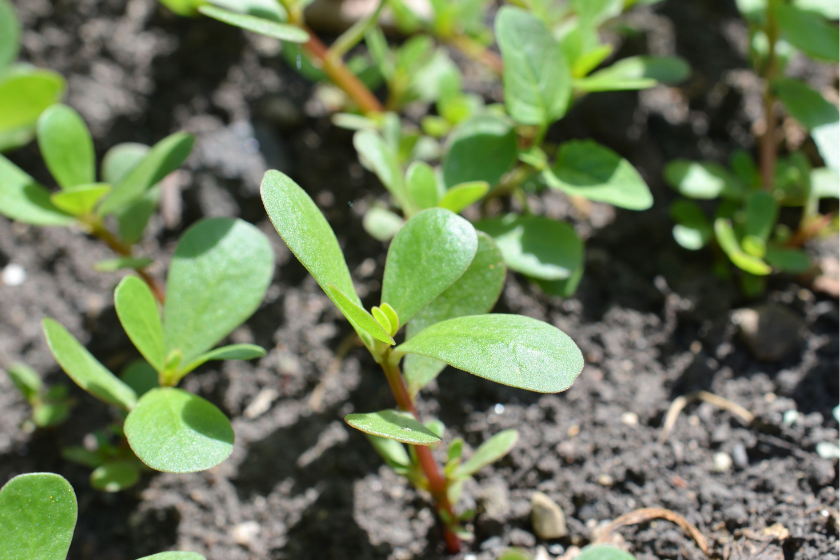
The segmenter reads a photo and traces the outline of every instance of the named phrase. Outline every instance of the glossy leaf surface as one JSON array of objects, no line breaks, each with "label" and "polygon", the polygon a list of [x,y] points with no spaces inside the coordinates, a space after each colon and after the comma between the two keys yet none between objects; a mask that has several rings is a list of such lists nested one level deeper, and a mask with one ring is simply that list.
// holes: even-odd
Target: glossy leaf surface
[{"label": "glossy leaf surface", "polygon": [[382,292],[382,302],[387,302],[396,312],[402,326],[418,312],[457,280],[470,264],[477,251],[478,241],[475,229],[468,221],[447,210],[436,208],[418,213],[402,227],[393,240],[389,249],[385,267]]},{"label": "glossy leaf surface", "polygon": [[231,25],[259,34],[294,43],[306,43],[309,39],[309,34],[298,26],[280,23],[270,20],[246,14],[237,13],[214,6],[205,5],[199,8],[199,12],[207,16]]},{"label": "glossy leaf surface", "polygon": [[397,441],[403,443],[414,445],[430,446],[440,442],[440,438],[425,426],[408,413],[399,412],[395,410],[384,410],[373,413],[348,414],[344,419],[349,425],[365,433],[372,435]]},{"label": "glossy leaf surface", "polygon": [[166,354],[163,327],[157,302],[151,290],[145,282],[136,276],[126,276],[115,289],[114,298],[116,312],[123,327],[134,345],[148,362],[158,371],[163,371]]},{"label": "glossy leaf surface", "polygon": [[523,10],[505,5],[498,11],[495,22],[495,34],[502,54],[504,65],[503,81],[505,103],[509,114],[520,124],[545,126],[555,121],[565,113],[571,96],[571,74],[560,48],[543,22],[535,16]]},{"label": "glossy leaf surface", "polygon": [[508,119],[492,115],[480,115],[461,124],[451,135],[443,167],[443,180],[448,189],[462,183],[476,181],[484,181],[491,185],[497,184],[501,178],[516,162],[517,154],[517,142],[514,128]]},{"label": "glossy leaf surface", "polygon": [[[322,213],[309,196],[293,181],[283,173],[276,171],[268,171],[262,181],[261,194],[264,206],[276,230],[288,247],[314,278],[328,296],[333,299],[328,290],[330,284],[334,285],[361,308],[362,304],[355,291],[344,257],[334,233]],[[355,328],[363,338],[371,338],[362,330]]]},{"label": "glossy leaf surface", "polygon": [[167,295],[164,307],[164,337],[167,353],[178,349],[183,355],[183,363],[188,363],[201,354],[211,348],[252,315],[262,301],[273,272],[273,254],[269,241],[256,227],[241,220],[228,218],[212,218],[202,220],[189,228],[180,239],[171,263],[167,283]]},{"label": "glossy leaf surface", "polygon": [[0,489],[0,532],[2,539],[0,550],[0,560],[64,560],[69,549],[77,518],[77,503],[75,493],[67,480],[57,474],[47,473],[31,473],[14,477]]},{"label": "glossy leaf surface", "polygon": [[572,227],[567,224],[539,216],[520,216],[511,214],[500,218],[493,218],[476,222],[475,227],[493,237],[509,268],[532,277],[547,280],[560,280],[568,278],[581,267],[583,258],[583,245]]},{"label": "glossy leaf surface", "polygon": [[577,195],[591,200],[605,202],[622,208],[641,210],[650,208],[653,203],[653,198],[647,185],[637,171],[628,161],[609,149],[591,140],[565,142],[560,148],[557,159],[550,172],[544,172],[543,177],[548,185],[561,190],[571,195]]},{"label": "glossy leaf surface", "polygon": [[152,389],[142,397],[125,421],[124,430],[131,448],[140,460],[153,469],[165,472],[185,473],[206,470],[224,461],[231,454],[235,435],[228,419],[217,407],[200,397],[173,387]]},{"label": "glossy leaf surface", "polygon": [[120,183],[114,185],[114,189],[109,197],[105,200],[100,208],[100,213],[104,215],[124,208],[141,199],[150,188],[161,180],[167,175],[181,166],[190,154],[196,137],[182,132],[173,134],[156,143],[147,154],[125,177]]},{"label": "glossy leaf surface", "polygon": [[471,476],[486,466],[496,462],[508,454],[515,445],[518,439],[518,432],[512,428],[495,434],[488,440],[481,444],[469,459],[458,466],[453,473],[455,477],[467,477]]},{"label": "glossy leaf surface", "polygon": [[62,188],[95,183],[95,157],[92,137],[85,122],[75,110],[63,104],[56,104],[45,110],[38,119],[37,128],[38,145],[45,162],[52,175]]},{"label": "glossy leaf surface", "polygon": [[65,372],[84,390],[103,401],[130,410],[138,401],[134,391],[107,369],[82,346],[64,327],[54,320],[48,318],[43,320],[43,328],[49,348],[56,360]]},{"label": "glossy leaf surface", "polygon": [[0,154],[0,213],[14,220],[30,224],[44,226],[66,226],[75,222],[74,218],[57,207],[50,201],[50,192],[38,183],[34,179]]},{"label": "glossy leaf surface", "polygon": [[[506,273],[502,255],[490,236],[483,232],[478,232],[478,249],[472,262],[460,278],[418,313],[408,324],[405,339],[409,339],[429,326],[444,320],[467,315],[477,315],[489,312],[493,308],[501,293],[504,284]],[[407,354],[404,361],[403,369],[410,394],[415,394],[439,374],[446,365],[444,362],[416,354]]]},{"label": "glossy leaf surface", "polygon": [[551,393],[563,391],[570,387],[583,367],[583,357],[575,343],[560,330],[546,323],[524,316],[501,314],[489,314],[455,318],[432,325],[397,347],[396,352],[414,353],[443,361],[454,367],[495,382],[536,392]]}]

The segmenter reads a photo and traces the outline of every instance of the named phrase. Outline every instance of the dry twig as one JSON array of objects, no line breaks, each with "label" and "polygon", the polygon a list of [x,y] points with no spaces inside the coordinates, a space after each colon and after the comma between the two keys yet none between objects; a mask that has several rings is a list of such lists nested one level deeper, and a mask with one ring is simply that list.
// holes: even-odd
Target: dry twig
[{"label": "dry twig", "polygon": [[664,519],[677,525],[684,530],[685,533],[690,536],[705,555],[709,557],[715,556],[710,552],[708,542],[704,535],[694,526],[683,517],[675,512],[662,508],[642,508],[623,515],[613,521],[601,530],[593,543],[609,543],[611,533],[623,526],[645,523],[655,519]]},{"label": "dry twig", "polygon": [[743,407],[729,400],[705,391],[699,391],[676,398],[670,406],[663,423],[663,429],[658,441],[660,444],[666,441],[678,418],[680,413],[689,403],[700,400],[704,401],[729,411],[740,418],[748,425],[754,421],[755,417],[752,413]]}]

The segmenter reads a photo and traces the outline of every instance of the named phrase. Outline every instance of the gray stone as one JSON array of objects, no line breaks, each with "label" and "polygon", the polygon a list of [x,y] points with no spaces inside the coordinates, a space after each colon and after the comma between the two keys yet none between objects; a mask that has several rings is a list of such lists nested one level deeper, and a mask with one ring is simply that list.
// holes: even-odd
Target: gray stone
[{"label": "gray stone", "polygon": [[750,308],[744,308],[733,311],[732,320],[739,328],[741,336],[744,341],[756,358],[763,361],[777,361],[785,357],[798,346],[799,331],[806,325],[804,319],[783,305],[775,304],[771,304]]},{"label": "gray stone", "polygon": [[562,537],[567,534],[565,516],[561,508],[545,494],[541,492],[535,492],[532,497],[531,504],[532,508],[531,513],[531,519],[535,534],[541,539],[554,539]]}]

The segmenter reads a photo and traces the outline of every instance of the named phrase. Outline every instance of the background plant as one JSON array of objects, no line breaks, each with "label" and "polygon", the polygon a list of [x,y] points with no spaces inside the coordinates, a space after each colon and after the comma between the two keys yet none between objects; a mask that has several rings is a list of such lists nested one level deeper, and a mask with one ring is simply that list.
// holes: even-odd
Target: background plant
[{"label": "background plant", "polygon": [[[714,162],[671,161],[664,171],[666,181],[686,198],[675,201],[670,208],[676,224],[673,230],[674,239],[687,250],[698,250],[713,242],[719,248],[717,270],[720,274],[729,275],[729,261],[742,271],[741,282],[745,293],[753,296],[763,292],[766,276],[774,271],[798,273],[807,271],[811,266],[808,255],[799,248],[808,239],[837,230],[837,211],[820,214],[820,200],[840,196],[840,176],[838,172],[839,127],[837,107],[801,80],[784,75],[788,62],[799,53],[819,62],[837,62],[840,43],[836,24],[829,21],[838,19],[836,2],[785,2],[781,0],[740,0],[738,6],[750,27],[750,62],[765,84],[763,104],[765,131],[757,138],[758,160],[745,150],[736,150],[731,156],[728,169]],[[801,149],[779,157],[779,107],[808,131],[820,157],[811,157]],[[799,217],[790,228],[781,214],[785,207],[802,207]],[[711,219],[699,204],[690,200],[719,200]],[[813,165],[821,157],[825,168]]]},{"label": "background plant", "polygon": [[[183,163],[192,151],[194,136],[184,133],[174,133],[151,147],[135,143],[120,144],[108,150],[101,164],[100,173],[101,182],[97,182],[94,146],[90,131],[76,111],[65,105],[57,104],[43,112],[37,122],[37,140],[44,161],[60,189],[53,193],[0,154],[0,213],[16,221],[41,226],[74,226],[102,240],[121,257],[97,263],[97,269],[107,271],[127,268],[135,270],[152,288],[157,299],[163,303],[163,290],[145,270],[152,260],[135,256],[131,247],[140,240],[151,216],[156,209],[160,198],[159,182]],[[116,222],[118,234],[110,229],[109,222]]]},{"label": "background plant", "polygon": [[80,448],[69,448],[64,456],[95,468],[91,478],[94,487],[114,491],[134,484],[138,480],[140,467],[133,455],[153,469],[169,472],[193,472],[211,468],[226,459],[232,450],[234,435],[230,422],[218,408],[201,397],[177,388],[183,377],[209,360],[247,360],[264,356],[265,350],[253,344],[237,344],[212,348],[252,315],[262,301],[273,271],[273,256],[268,240],[257,228],[241,220],[226,218],[213,218],[199,221],[187,230],[178,243],[169,269],[163,318],[151,289],[137,277],[125,277],[115,289],[114,302],[120,322],[145,362],[131,364],[119,378],[92,356],[67,330],[54,320],[44,319],[43,328],[48,344],[57,362],[80,387],[101,400],[119,407],[125,420],[109,430],[121,441],[123,431],[127,443],[110,444],[106,433],[100,434],[101,446],[94,452]]},{"label": "background plant", "polygon": [[[514,431],[501,432],[483,444],[468,461],[461,462],[463,442],[457,439],[448,446],[446,467],[442,474],[429,447],[442,441],[444,426],[437,420],[422,422],[415,405],[418,391],[436,377],[447,364],[492,381],[532,391],[550,393],[568,389],[583,367],[583,357],[574,342],[557,328],[537,320],[517,315],[490,314],[506,276],[501,254],[490,237],[477,231],[469,222],[444,208],[430,208],[411,217],[392,240],[385,265],[381,304],[367,312],[357,294],[335,234],[311,198],[288,177],[277,171],[268,171],[260,188],[266,210],[282,239],[345,316],[384,373],[397,404],[397,409],[347,415],[344,421],[367,434],[374,446],[392,468],[431,494],[443,525],[448,551],[458,551],[460,538],[468,538],[454,509],[463,482],[480,469],[506,455],[517,439]],[[398,345],[394,338],[402,327],[406,327],[404,343]],[[399,365],[405,356],[404,378]]]},{"label": "background plant", "polygon": [[19,52],[21,30],[14,8],[8,0],[0,0],[0,152],[16,148],[28,143],[34,138],[36,121],[44,110],[61,99],[66,86],[64,78],[55,72],[39,69],[25,63],[15,63]]},{"label": "background plant", "polygon": [[68,396],[67,385],[57,384],[47,388],[38,373],[24,364],[13,364],[6,372],[15,386],[20,392],[32,409],[31,417],[24,423],[24,430],[31,431],[36,428],[47,428],[55,426],[63,422],[69,415],[73,402]]},{"label": "background plant", "polygon": [[[345,93],[345,113],[336,115],[335,124],[358,131],[354,140],[361,162],[377,175],[392,197],[390,207],[373,207],[363,220],[368,233],[381,240],[390,239],[406,219],[427,208],[442,207],[458,212],[479,201],[512,196],[518,211],[502,217],[487,216],[474,225],[495,238],[508,267],[538,282],[548,292],[569,296],[575,290],[583,272],[583,244],[571,226],[531,213],[526,194],[549,188],[563,191],[582,209],[590,199],[637,211],[651,207],[652,199],[648,186],[629,162],[610,149],[590,140],[570,140],[557,145],[544,142],[549,128],[566,114],[575,100],[591,92],[644,89],[662,82],[678,82],[688,75],[687,63],[676,57],[632,57],[604,66],[614,47],[601,41],[598,31],[635,2],[519,2],[517,7],[505,6],[497,12],[493,31],[485,25],[489,2],[430,2],[431,14],[421,15],[400,0],[381,1],[372,13],[342,34],[328,49],[306,26],[303,13],[308,1],[284,0],[276,4],[267,0],[194,2],[163,1],[179,14],[201,13],[239,27],[286,41],[283,54],[307,78],[330,83]],[[486,105],[483,97],[463,91],[461,73],[445,47],[456,48],[487,66],[503,83],[505,105]],[[379,24],[386,8],[407,38],[399,47],[391,47]],[[397,115],[415,103],[426,104],[433,112],[423,118],[419,128]],[[372,92],[384,84],[386,101],[383,105]],[[491,48],[495,36],[501,59]],[[363,41],[367,52],[352,50]]]},{"label": "background plant", "polygon": [[[70,547],[77,519],[78,506],[74,490],[67,480],[59,475],[51,473],[31,473],[13,477],[0,490],[0,529],[3,535],[3,545],[0,549],[0,560],[64,560]],[[145,557],[137,560],[205,560],[201,554],[188,552],[164,552]]]}]

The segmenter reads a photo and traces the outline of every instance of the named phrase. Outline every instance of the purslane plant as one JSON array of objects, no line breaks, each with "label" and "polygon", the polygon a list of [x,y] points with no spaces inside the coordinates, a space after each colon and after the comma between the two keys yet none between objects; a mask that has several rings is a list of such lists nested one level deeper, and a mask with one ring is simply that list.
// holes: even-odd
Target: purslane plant
[{"label": "purslane plant", "polygon": [[[686,198],[675,201],[670,208],[676,224],[673,230],[674,239],[685,249],[698,250],[713,242],[719,249],[717,270],[724,275],[729,273],[728,260],[742,271],[741,280],[744,293],[754,296],[763,292],[766,277],[775,270],[796,273],[807,271],[811,264],[801,245],[810,238],[837,230],[837,213],[819,214],[820,199],[840,197],[839,153],[840,113],[835,105],[801,80],[783,75],[788,61],[798,52],[815,60],[836,63],[840,57],[840,44],[836,23],[838,12],[835,2],[785,2],[781,0],[739,0],[738,5],[750,26],[750,58],[753,68],[765,80],[764,111],[765,130],[757,139],[758,161],[748,151],[738,150],[731,155],[729,170],[714,162],[672,161],[665,167],[665,180]],[[778,115],[780,102],[790,116],[809,132],[826,167],[814,168],[807,155],[799,150],[779,158]],[[779,222],[779,213],[785,207],[802,207],[801,216],[794,230]],[[719,200],[711,220],[702,207],[692,200]]]},{"label": "purslane plant", "polygon": [[[549,127],[564,116],[575,100],[591,92],[642,89],[683,80],[688,75],[688,64],[676,57],[635,56],[604,66],[614,48],[600,39],[599,30],[636,2],[575,0],[564,4],[539,1],[520,2],[521,7],[504,6],[497,12],[493,31],[484,24],[488,2],[431,2],[429,13],[418,13],[401,0],[381,1],[371,15],[351,27],[328,48],[305,26],[303,0],[248,0],[234,4],[227,0],[162,0],[180,14],[201,14],[284,41],[284,57],[305,76],[337,86],[348,96],[345,109],[357,112],[335,115],[336,125],[358,130],[354,142],[363,165],[375,173],[391,195],[391,208],[373,206],[365,217],[364,226],[376,239],[390,239],[405,220],[427,208],[438,206],[458,212],[479,201],[502,196],[514,196],[523,212],[480,220],[475,225],[495,238],[508,266],[536,281],[544,290],[561,295],[573,294],[583,273],[583,244],[571,226],[529,212],[526,194],[548,187],[566,192],[578,207],[586,209],[586,200],[606,202],[622,208],[641,210],[651,207],[652,198],[646,183],[627,160],[608,148],[590,140],[573,140],[554,146],[543,143]],[[463,76],[443,45],[459,49],[501,75],[505,104],[486,106],[482,97],[462,91]],[[378,22],[386,7],[407,39],[400,47],[391,48]],[[420,130],[395,114],[418,102],[433,106],[436,113],[424,116]],[[343,57],[363,40],[368,50],[344,63]],[[384,106],[370,91],[384,84],[388,95]],[[501,52],[501,58],[490,49],[494,36]]]},{"label": "purslane plant", "polygon": [[[177,388],[183,377],[209,360],[247,360],[264,356],[265,350],[253,344],[237,344],[212,348],[251,316],[262,301],[273,272],[273,255],[268,239],[255,227],[239,219],[213,218],[200,221],[189,228],[178,242],[168,273],[166,301],[161,312],[151,289],[137,277],[129,276],[120,282],[114,293],[115,307],[123,329],[147,363],[128,367],[121,380],[98,361],[63,327],[53,319],[44,319],[43,328],[48,344],[57,362],[80,387],[101,400],[119,407],[125,417],[124,426],[113,429],[119,436],[123,430],[130,449],[149,468],[169,472],[193,472],[208,469],[225,460],[232,450],[234,434],[229,420],[218,408],[201,397]],[[76,449],[65,454],[70,458],[97,467],[91,482],[98,488],[118,490],[136,481],[139,473],[126,448],[118,446],[93,456]]]},{"label": "purslane plant", "polygon": [[69,414],[73,403],[68,397],[67,387],[60,383],[47,388],[38,373],[24,364],[13,364],[6,372],[15,386],[20,392],[32,409],[31,417],[24,424],[23,428],[29,431],[35,428],[47,428],[55,426],[63,422]]},{"label": "purslane plant", "polygon": [[[263,179],[261,193],[266,210],[281,238],[351,324],[375,360],[381,366],[396,401],[397,409],[347,415],[345,422],[366,433],[389,465],[432,496],[443,527],[448,550],[457,552],[460,538],[466,537],[454,508],[463,482],[482,467],[504,456],[516,441],[515,431],[502,432],[481,446],[469,460],[461,462],[462,441],[456,440],[449,447],[446,468],[442,473],[430,448],[441,441],[444,426],[437,420],[422,421],[415,405],[417,392],[437,376],[447,364],[492,381],[532,391],[550,393],[568,390],[583,367],[581,351],[567,335],[547,323],[519,315],[488,314],[500,293],[506,272],[502,257],[492,238],[478,231],[466,220],[444,208],[431,208],[417,213],[402,226],[391,243],[386,260],[380,305],[366,311],[357,294],[335,234],[311,198],[285,174],[270,170]],[[398,345],[394,337],[405,326],[405,341]]]},{"label": "purslane plant", "polygon": [[[30,473],[17,476],[8,481],[0,490],[0,532],[2,539],[0,550],[0,560],[65,560],[71,543],[78,515],[78,508],[75,493],[68,481],[59,475],[51,473]],[[138,560],[205,560],[202,555],[190,552],[165,552],[144,557]]]},{"label": "purslane plant", "polygon": [[54,72],[37,68],[27,64],[19,63],[15,64],[20,48],[20,26],[14,8],[8,0],[0,0],[0,152],[19,147],[31,141],[35,134],[35,124],[39,116],[46,108],[60,100],[66,88],[65,80],[62,76]]},{"label": "purslane plant", "polygon": [[[151,147],[134,143],[119,144],[108,151],[101,164],[100,183],[96,178],[96,163],[92,137],[85,123],[75,110],[65,105],[57,104],[44,111],[37,120],[37,139],[44,162],[61,189],[53,193],[0,154],[0,213],[16,221],[41,226],[76,226],[105,242],[120,258],[96,263],[99,270],[133,269],[154,289],[156,298],[163,302],[163,291],[143,269],[151,263],[150,259],[134,257],[131,246],[139,241],[148,222],[157,207],[160,196],[158,184],[165,176],[180,167],[192,151],[194,136],[184,133],[171,134]],[[108,220],[117,222],[119,234],[115,234],[109,229]]]}]

